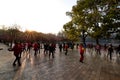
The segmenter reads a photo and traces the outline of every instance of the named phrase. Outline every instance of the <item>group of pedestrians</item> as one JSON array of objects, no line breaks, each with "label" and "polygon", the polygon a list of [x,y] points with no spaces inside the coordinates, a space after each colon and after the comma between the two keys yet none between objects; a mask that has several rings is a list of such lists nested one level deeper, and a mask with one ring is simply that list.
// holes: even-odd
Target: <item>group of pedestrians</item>
[{"label": "group of pedestrians", "polygon": [[[40,52],[41,44],[37,42],[31,43],[32,42],[24,43],[16,42],[14,46],[13,47],[8,49],[9,51],[13,51],[14,52],[14,56],[16,57],[13,63],[13,66],[17,65],[16,64],[17,61],[18,63],[18,65],[21,66],[21,61],[20,63],[21,59],[21,56],[23,52],[28,52],[29,54],[32,47],[34,51],[34,56],[35,56],[39,53],[40,55]],[[116,51],[116,53],[120,55],[120,44],[118,47],[114,48],[112,45],[113,44],[109,44],[107,47],[106,43],[104,46],[100,46],[102,45],[98,44],[95,46],[90,44],[88,45],[87,46],[88,49],[92,49],[94,48],[96,52],[96,54],[101,55],[101,51],[102,47],[103,47],[103,50],[107,51],[107,57],[111,58],[109,59],[112,60],[112,55],[115,48]],[[44,52],[45,56],[47,54],[49,54],[49,59],[50,57],[54,58],[55,56],[56,44],[54,43],[45,43],[43,44],[44,48]],[[84,62],[84,55],[86,48],[81,42],[79,45],[77,43],[77,49],[79,49],[80,57],[79,61],[82,63]],[[66,55],[68,54],[68,50],[70,47],[68,43],[64,43],[62,44],[58,44],[58,47],[60,52],[64,51],[65,56]]]},{"label": "group of pedestrians", "polygon": [[[30,54],[31,49],[35,50],[34,51],[34,56],[35,56],[39,53],[40,55],[40,51],[41,45],[39,42],[30,43],[32,42],[25,43],[15,42],[13,47],[12,48],[8,48],[9,51],[13,51],[15,57],[16,57],[13,63],[13,66],[16,66],[16,62],[18,62],[18,65],[21,66],[21,62],[19,61],[21,61],[21,57],[22,53],[28,52]],[[54,58],[54,54],[56,49],[54,48],[56,48],[56,44],[54,43],[44,43],[44,54],[49,54],[49,58],[50,58],[52,54],[52,58]]]},{"label": "group of pedestrians", "polygon": [[[70,47],[73,51],[74,47],[74,44],[70,45],[67,43],[62,43],[64,44],[59,44],[59,49],[61,53],[63,47],[63,51],[65,51],[65,55],[66,55],[68,54],[68,50]],[[77,44],[77,47],[75,48],[79,49],[80,57],[79,61],[82,63],[83,63],[85,50],[86,47],[81,43],[82,44]]]},{"label": "group of pedestrians", "polygon": [[[90,53],[93,53],[94,49],[96,53],[96,54],[101,55],[102,54],[106,54],[107,56],[107,58],[108,56],[111,61],[112,59],[112,57],[113,53],[117,53],[115,54],[120,56],[120,45],[116,46],[113,46],[110,42],[108,45],[106,44],[103,45],[97,44],[98,45],[88,44],[88,51],[89,49]],[[103,52],[105,53],[101,53],[101,50],[105,51]]]},{"label": "group of pedestrians", "polygon": [[58,44],[59,48],[59,50],[60,52],[65,51],[65,55],[69,54],[68,53],[68,50],[69,48],[73,50],[74,49],[74,45],[76,45],[72,42],[67,42],[69,43],[65,42],[67,43],[60,43]]},{"label": "group of pedestrians", "polygon": [[49,54],[49,59],[51,56],[52,54],[52,58],[54,58],[54,54],[56,49],[56,44],[54,43],[44,43],[44,52],[45,56],[47,54]]},{"label": "group of pedestrians", "polygon": [[[104,44],[103,49],[107,54],[107,58],[108,56],[111,61],[112,59],[112,58],[113,53],[117,53],[115,54],[120,56],[120,45],[116,46],[111,45],[113,44],[107,44],[109,45]],[[100,50],[101,50],[101,49],[100,48]],[[101,53],[101,52],[100,51],[100,53]]]},{"label": "group of pedestrians", "polygon": [[[98,55],[105,54],[106,52],[107,55],[105,56],[111,60],[112,60],[112,57],[113,53],[116,53],[117,57],[119,55],[120,57],[120,45],[116,46],[116,47],[111,44],[106,45],[105,43],[102,47],[100,44],[95,45],[91,44],[89,44],[87,45],[88,51],[89,53],[93,54],[94,52],[93,51],[95,50],[95,53]],[[83,63],[84,58],[84,54],[86,49],[82,43],[78,46],[78,47],[80,55],[80,60],[79,61]],[[101,52],[102,48],[103,49],[105,53],[102,53]]]},{"label": "group of pedestrians", "polygon": [[36,56],[38,52],[40,47],[39,43],[35,42],[36,43],[29,43],[31,42],[25,43],[15,42],[13,47],[12,48],[8,48],[9,51],[13,51],[15,57],[16,57],[13,63],[13,66],[16,66],[16,62],[18,62],[18,65],[21,66],[21,61],[20,63],[21,59],[21,56],[23,52],[27,52],[27,50],[29,54],[32,47],[33,47],[35,57]]}]

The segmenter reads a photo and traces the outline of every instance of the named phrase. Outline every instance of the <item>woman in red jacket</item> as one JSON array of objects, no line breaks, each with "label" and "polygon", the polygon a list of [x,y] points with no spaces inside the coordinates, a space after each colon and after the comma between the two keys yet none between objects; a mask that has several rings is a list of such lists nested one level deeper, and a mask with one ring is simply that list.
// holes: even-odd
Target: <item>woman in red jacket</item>
[{"label": "woman in red jacket", "polygon": [[84,54],[84,49],[83,44],[80,44],[80,48],[79,46],[80,52],[80,62],[82,62],[83,64]]},{"label": "woman in red jacket", "polygon": [[16,61],[17,61],[19,66],[21,66],[20,59],[21,47],[19,43],[15,43],[14,47],[12,49],[8,49],[9,51],[13,51],[14,53],[14,55],[16,58],[13,63],[13,67],[14,66],[16,65]]},{"label": "woman in red jacket", "polygon": [[36,41],[33,45],[34,51],[35,52],[34,54],[36,57],[37,54],[39,45],[38,45]]}]

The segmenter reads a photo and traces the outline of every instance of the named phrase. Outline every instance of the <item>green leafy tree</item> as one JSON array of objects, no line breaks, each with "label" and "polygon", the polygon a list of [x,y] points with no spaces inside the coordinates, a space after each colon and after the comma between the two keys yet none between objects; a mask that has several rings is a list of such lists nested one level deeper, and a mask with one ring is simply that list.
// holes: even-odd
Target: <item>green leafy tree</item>
[{"label": "green leafy tree", "polygon": [[[71,17],[71,21],[70,23],[66,23],[64,27],[64,29],[67,33],[69,35],[71,35],[72,31],[70,34],[71,29],[72,29],[71,27],[75,26],[74,30],[78,32],[75,32],[75,34],[78,33],[81,37],[82,35],[83,42],[85,45],[85,39],[87,35],[88,35],[94,38],[95,40],[96,38],[96,43],[99,44],[99,39],[104,37],[108,37],[112,34],[110,33],[117,33],[119,31],[119,27],[120,21],[118,17],[120,16],[119,5],[117,4],[119,4],[117,0],[77,0],[77,4],[72,7],[72,11],[71,12],[67,12],[66,14]],[[65,29],[67,27],[68,30]]]},{"label": "green leafy tree", "polygon": [[71,40],[73,41],[77,41],[78,39],[78,34],[76,30],[77,30],[73,23],[72,22],[71,20],[70,22],[66,23],[63,27],[65,31],[65,37],[66,37]]}]

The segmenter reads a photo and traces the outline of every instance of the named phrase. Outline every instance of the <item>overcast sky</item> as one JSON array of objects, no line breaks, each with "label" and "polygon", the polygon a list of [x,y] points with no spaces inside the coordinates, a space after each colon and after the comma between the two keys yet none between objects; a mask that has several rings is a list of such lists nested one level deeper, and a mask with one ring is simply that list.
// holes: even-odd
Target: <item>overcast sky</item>
[{"label": "overcast sky", "polygon": [[76,4],[76,0],[0,0],[0,25],[10,25],[17,24],[21,26],[23,30],[34,30],[39,32],[48,33],[56,33],[61,30],[64,24],[70,20],[70,18],[64,14],[68,11],[71,11],[72,7],[72,6]]}]

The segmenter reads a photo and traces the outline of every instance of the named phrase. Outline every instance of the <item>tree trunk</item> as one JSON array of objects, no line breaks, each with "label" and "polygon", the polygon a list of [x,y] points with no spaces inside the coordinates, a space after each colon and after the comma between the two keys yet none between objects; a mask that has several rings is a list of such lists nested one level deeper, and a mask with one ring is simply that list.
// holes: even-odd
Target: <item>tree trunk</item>
[{"label": "tree trunk", "polygon": [[96,44],[99,44],[99,40],[100,39],[96,38]]},{"label": "tree trunk", "polygon": [[83,39],[83,45],[86,46],[86,41],[85,37],[81,38]]},{"label": "tree trunk", "polygon": [[84,30],[83,29],[82,35],[82,39],[84,47],[86,47],[86,35]]}]

